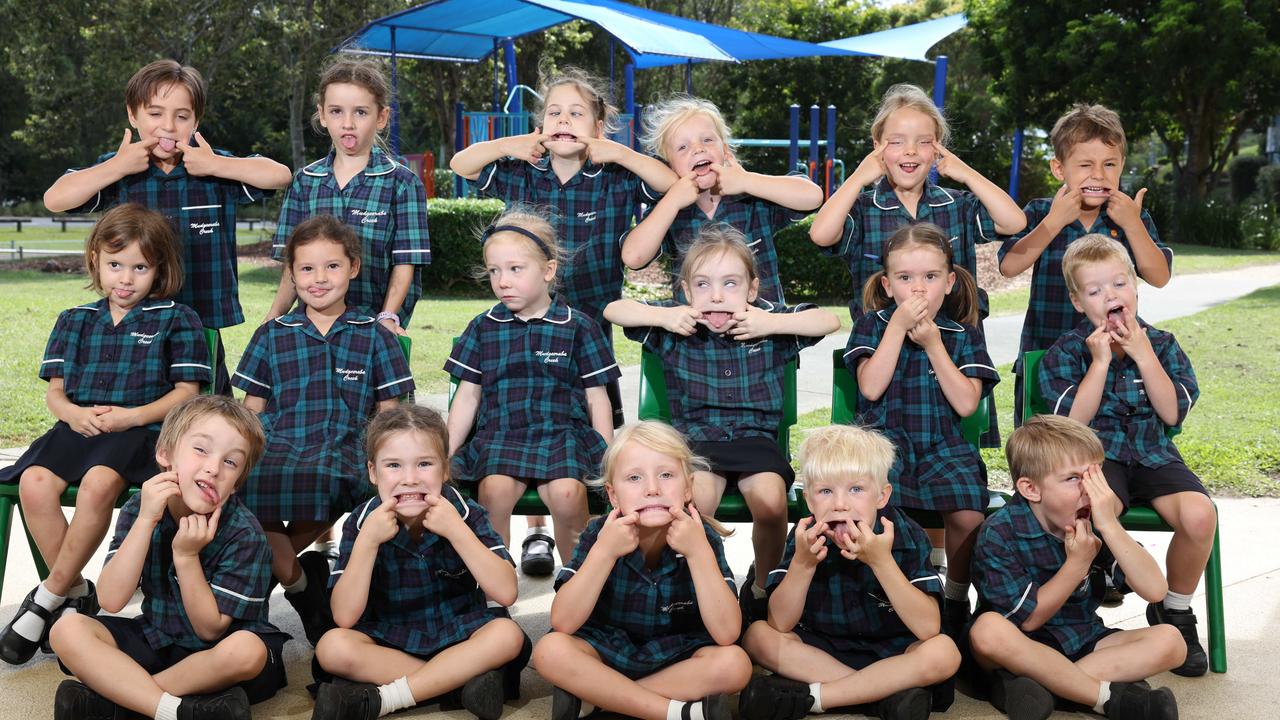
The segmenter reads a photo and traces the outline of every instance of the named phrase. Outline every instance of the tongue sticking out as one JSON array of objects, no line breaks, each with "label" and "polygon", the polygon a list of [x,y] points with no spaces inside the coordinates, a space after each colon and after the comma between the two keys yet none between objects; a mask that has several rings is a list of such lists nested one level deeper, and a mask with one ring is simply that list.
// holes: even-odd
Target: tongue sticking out
[{"label": "tongue sticking out", "polygon": [[158,147],[166,153],[173,152],[176,147],[176,140],[169,138],[159,138]]},{"label": "tongue sticking out", "polygon": [[1109,329],[1123,327],[1125,324],[1124,310],[1122,306],[1111,309],[1107,314],[1107,325]]},{"label": "tongue sticking out", "polygon": [[714,330],[722,330],[733,316],[732,313],[720,311],[702,312],[703,317]]},{"label": "tongue sticking out", "polygon": [[358,144],[358,139],[353,135],[344,135],[339,139],[344,149],[349,150],[355,149]]},{"label": "tongue sticking out", "polygon": [[851,535],[848,522],[841,521],[835,524],[832,529],[837,541],[843,543],[847,543],[851,537]]}]

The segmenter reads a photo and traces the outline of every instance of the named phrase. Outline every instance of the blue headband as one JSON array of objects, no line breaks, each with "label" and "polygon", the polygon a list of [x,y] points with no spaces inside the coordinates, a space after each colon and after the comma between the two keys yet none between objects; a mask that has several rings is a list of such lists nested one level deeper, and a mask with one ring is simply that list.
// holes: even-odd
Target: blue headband
[{"label": "blue headband", "polygon": [[552,253],[546,243],[533,232],[524,228],[514,225],[492,225],[485,229],[482,235],[482,244],[487,243],[487,240],[494,234],[501,232],[514,232],[523,236],[531,240],[541,251],[548,260],[553,259]]}]

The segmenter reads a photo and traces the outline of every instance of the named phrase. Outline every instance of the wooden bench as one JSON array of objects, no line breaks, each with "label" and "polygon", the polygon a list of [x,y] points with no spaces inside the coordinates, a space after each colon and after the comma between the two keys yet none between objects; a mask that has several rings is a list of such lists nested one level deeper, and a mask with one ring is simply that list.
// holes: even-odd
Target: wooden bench
[{"label": "wooden bench", "polygon": [[96,223],[97,218],[85,216],[57,216],[52,219],[56,222],[60,223],[62,232],[66,232],[68,223],[76,223],[89,224]]},{"label": "wooden bench", "polygon": [[10,217],[0,217],[0,223],[16,225],[16,232],[21,234],[23,225],[32,221],[32,218]]}]

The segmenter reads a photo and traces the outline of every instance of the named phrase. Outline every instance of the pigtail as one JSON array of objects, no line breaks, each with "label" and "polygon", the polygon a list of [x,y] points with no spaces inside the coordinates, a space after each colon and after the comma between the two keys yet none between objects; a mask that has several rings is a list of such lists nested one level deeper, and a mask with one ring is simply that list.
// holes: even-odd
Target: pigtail
[{"label": "pigtail", "polygon": [[883,290],[882,280],[886,277],[886,272],[883,268],[873,273],[864,286],[862,292],[862,305],[864,312],[876,311],[887,308],[894,301]]},{"label": "pigtail", "polygon": [[953,270],[956,278],[951,290],[944,299],[942,308],[950,318],[964,325],[976,327],[979,321],[978,287],[975,279],[965,268],[953,266]]}]

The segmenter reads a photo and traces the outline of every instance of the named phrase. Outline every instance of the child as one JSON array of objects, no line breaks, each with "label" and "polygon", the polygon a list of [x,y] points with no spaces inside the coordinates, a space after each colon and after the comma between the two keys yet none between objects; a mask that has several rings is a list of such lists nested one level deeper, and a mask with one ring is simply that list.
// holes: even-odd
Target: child
[{"label": "child", "polygon": [[[323,70],[316,96],[316,114],[312,117],[313,128],[327,130],[333,148],[327,156],[299,170],[290,185],[283,202],[273,243],[273,258],[283,260],[288,237],[303,220],[324,213],[340,219],[358,233],[361,248],[360,273],[350,283],[345,304],[371,316],[394,332],[403,336],[421,291],[421,267],[431,262],[425,187],[418,176],[380,144],[380,135],[389,121],[391,92],[380,65],[375,60],[340,54]],[[299,294],[286,267],[282,273],[279,289],[264,323],[289,312]]]},{"label": "child", "polygon": [[804,176],[770,176],[746,171],[733,156],[731,134],[718,108],[707,100],[680,96],[646,109],[644,143],[648,151],[667,162],[679,179],[623,241],[622,258],[629,268],[639,269],[647,265],[662,251],[672,258],[674,276],[681,277],[681,266],[690,247],[704,225],[725,223],[742,233],[756,257],[761,298],[773,304],[785,304],[774,238],[779,229],[819,207],[824,196],[821,189]]},{"label": "child", "polygon": [[974,326],[978,318],[976,288],[972,275],[954,264],[949,237],[935,225],[925,223],[903,226],[888,239],[883,250],[884,269],[870,278],[863,291],[864,313],[848,340],[845,363],[856,377],[860,396],[868,402],[859,412],[863,422],[886,433],[899,451],[892,476],[900,507],[939,511],[943,515],[947,566],[943,626],[953,638],[970,616],[968,594],[970,553],[987,504],[986,471],[978,451],[961,434],[960,419],[973,413],[981,399],[999,380],[981,333]]},{"label": "child", "polygon": [[143,483],[141,492],[123,505],[98,586],[102,609],[115,614],[124,609],[140,586],[143,595],[141,616],[130,618],[69,613],[60,618],[49,635],[64,670],[79,680],[65,680],[56,691],[54,717],[59,720],[124,716],[129,711],[160,720],[183,718],[249,718],[249,705],[269,698],[287,684],[281,652],[288,636],[268,623],[267,599],[271,557],[262,529],[236,493],[262,453],[265,439],[259,422],[249,411],[226,396],[201,396],[169,411],[156,444],[155,461],[165,470]]},{"label": "child", "polygon": [[1055,414],[1066,415],[1093,428],[1104,444],[1106,459],[1101,468],[1117,499],[1116,512],[1121,513],[1134,503],[1149,503],[1175,530],[1167,552],[1168,594],[1146,610],[1149,623],[1169,623],[1180,629],[1187,646],[1186,662],[1173,672],[1186,676],[1204,675],[1208,660],[1197,637],[1195,616],[1189,604],[1211,552],[1217,521],[1216,511],[1198,477],[1188,469],[1166,431],[1181,424],[1199,395],[1193,368],[1173,336],[1148,325],[1137,316],[1136,274],[1123,244],[1094,233],[1074,241],[1063,256],[1062,267],[1072,305],[1086,320],[1058,340],[1041,361],[1039,383]]},{"label": "child", "polygon": [[349,225],[329,215],[317,215],[294,228],[284,252],[286,266],[303,308],[260,326],[251,338],[232,381],[245,393],[244,405],[261,416],[269,440],[264,458],[245,489],[245,502],[262,524],[273,552],[272,570],[302,620],[308,639],[313,645],[332,624],[326,590],[329,571],[327,558],[317,551],[296,556],[337,519],[367,498],[367,486],[358,481],[366,469],[361,437],[368,418],[376,411],[391,408],[415,386],[406,360],[392,332],[344,301],[349,282],[361,271],[359,238]]},{"label": "child", "polygon": [[[1127,149],[1125,132],[1116,113],[1100,105],[1077,104],[1056,122],[1050,136],[1055,156],[1049,163],[1053,176],[1064,183],[1053,198],[1034,199],[1025,208],[1028,229],[1005,239],[998,251],[1001,274],[1011,278],[1034,266],[1028,309],[1024,321],[1015,373],[1022,375],[1021,355],[1032,350],[1045,350],[1082,321],[1084,317],[1072,306],[1060,263],[1068,246],[1087,234],[1099,233],[1122,242],[1141,277],[1155,287],[1164,287],[1171,277],[1172,251],[1161,243],[1150,215],[1141,207],[1147,189],[1143,188],[1132,199],[1120,190],[1120,176],[1124,169]],[[1023,403],[1021,380],[1015,384],[1015,424],[1020,423]]]},{"label": "child", "polygon": [[337,628],[326,633],[316,647],[316,659],[325,676],[331,673],[353,680],[356,684],[321,684],[312,720],[372,720],[461,687],[461,703],[481,720],[496,720],[502,712],[505,673],[517,693],[520,671],[527,663],[531,644],[519,626],[502,611],[486,609],[486,596],[506,607],[515,601],[518,587],[512,561],[481,506],[465,498],[448,482],[447,429],[438,412],[407,404],[380,413],[370,422],[366,439],[368,475],[378,495],[352,511],[343,527],[341,555],[333,575],[332,608]]},{"label": "child", "polygon": [[769,575],[769,620],[752,623],[742,641],[751,658],[776,674],[754,676],[739,700],[745,720],[791,720],[826,709],[869,703],[878,703],[878,717],[889,720],[926,719],[931,709],[946,710],[952,699],[939,684],[948,680],[961,664],[955,642],[939,633],[941,584],[929,561],[930,543],[922,528],[898,509],[887,507],[892,489],[887,478],[894,459],[893,445],[879,433],[847,426],[832,426],[812,431],[801,449],[806,501],[812,515],[799,521],[789,536],[783,560]]},{"label": "child", "polygon": [[584,479],[594,474],[614,428],[605,385],[621,375],[599,325],[552,293],[561,254],[553,228],[545,217],[518,208],[505,211],[482,235],[485,268],[491,288],[499,303],[473,320],[456,343],[444,369],[459,381],[448,416],[450,455],[455,460],[455,476],[477,484],[476,495],[503,541],[510,542],[510,518],[516,502],[530,484],[534,485],[553,517],[556,543],[562,562],[567,562],[589,515]]},{"label": "child", "polygon": [[624,427],[605,455],[601,477],[613,508],[607,517],[594,519],[584,532],[572,558],[559,572],[550,620],[552,630],[534,648],[534,666],[554,687],[551,720],[577,720],[597,707],[646,720],[730,720],[726,695],[740,691],[751,675],[751,661],[736,644],[742,620],[734,600],[734,580],[724,556],[721,527],[713,520],[704,520],[692,503],[692,474],[707,468],[672,427],[651,420]]},{"label": "child", "polygon": [[973,656],[982,668],[995,671],[990,702],[1014,720],[1044,720],[1054,711],[1054,696],[1085,705],[1108,717],[1129,720],[1177,719],[1176,700],[1168,688],[1150,689],[1143,679],[1181,664],[1186,648],[1175,629],[1161,626],[1125,631],[1106,627],[1096,613],[1104,591],[1091,570],[1119,568],[1117,581],[1153,601],[1166,592],[1157,564],[1121,527],[1116,517],[1120,506],[1098,465],[1104,458],[1102,445],[1092,431],[1074,420],[1042,415],[1031,418],[1007,440],[1006,454],[1018,496],[983,524],[973,560],[979,596],[979,614],[969,634]]},{"label": "child", "polygon": [[[612,327],[603,316],[604,305],[620,298],[624,276],[619,240],[631,228],[634,211],[639,202],[651,204],[677,180],[675,174],[661,162],[607,138],[618,126],[617,109],[608,101],[602,81],[576,68],[567,68],[541,85],[542,121],[532,134],[476,143],[454,155],[449,165],[456,173],[477,183],[479,196],[503,199],[508,205],[519,204],[553,207],[560,242],[570,260],[561,271],[561,294],[569,305],[597,321],[612,349]],[[546,576],[552,574],[554,542],[531,517],[530,526],[522,550],[521,568],[528,574]],[[623,407],[617,381],[607,384],[615,429],[623,423]]]},{"label": "child", "polygon": [[[200,382],[211,382],[208,352],[197,315],[189,308],[170,300],[183,281],[174,234],[165,218],[136,204],[124,204],[107,212],[88,236],[84,259],[92,288],[104,297],[97,302],[68,309],[59,316],[40,367],[40,376],[49,382],[45,401],[57,421],[53,428],[32,444],[15,465],[0,471],[0,482],[18,482],[22,509],[32,536],[50,569],[48,578],[30,592],[0,638],[0,658],[14,665],[28,662],[38,646],[47,646],[47,630],[61,612],[97,612],[93,584],[79,575],[107,531],[116,500],[126,486],[139,486],[154,473],[155,440],[165,412],[197,394]],[[68,525],[59,498],[69,486],[78,486],[75,514]]]},{"label": "child", "polygon": [[[137,143],[127,129],[117,150],[100,156],[92,167],[68,171],[44,194],[44,203],[51,212],[94,212],[127,202],[138,202],[168,218],[178,237],[184,281],[174,300],[195,310],[205,328],[219,329],[240,324],[244,319],[239,301],[236,256],[236,205],[261,201],[265,193],[289,184],[289,169],[276,161],[258,156],[239,158],[212,147],[197,130],[205,108],[206,88],[199,71],[171,60],[158,60],[134,73],[124,91],[129,124],[139,133]],[[231,393],[223,345],[219,338],[214,376],[215,393]]]},{"label": "child", "polygon": [[694,501],[704,515],[713,516],[727,485],[735,482],[752,514],[756,572],[750,571],[742,592],[743,608],[749,619],[763,619],[765,607],[765,571],[779,564],[786,535],[787,493],[795,474],[776,441],[782,413],[784,367],[804,349],[840,327],[836,316],[809,303],[789,308],[762,299],[755,255],[735,229],[722,225],[703,228],[683,260],[680,288],[689,305],[668,301],[654,306],[632,300],[618,300],[606,309],[606,317],[627,329],[626,334],[662,359],[673,426],[692,441],[694,452],[710,461],[710,471],[694,473]]}]

